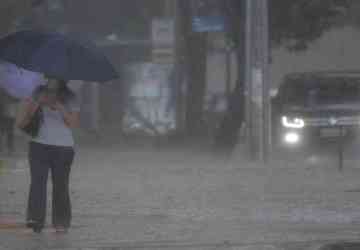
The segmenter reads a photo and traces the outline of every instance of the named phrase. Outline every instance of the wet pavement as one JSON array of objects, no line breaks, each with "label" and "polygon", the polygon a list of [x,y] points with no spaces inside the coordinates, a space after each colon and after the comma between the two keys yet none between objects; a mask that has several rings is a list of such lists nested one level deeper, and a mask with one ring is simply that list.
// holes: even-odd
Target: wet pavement
[{"label": "wet pavement", "polygon": [[[360,223],[360,168],[355,161],[348,161],[343,172],[338,172],[331,159],[326,161],[315,160],[299,161],[275,161],[267,167],[248,162],[236,153],[231,159],[221,159],[197,149],[178,149],[145,147],[138,149],[121,145],[103,146],[86,146],[80,145],[71,176],[71,188],[73,211],[73,226],[67,235],[56,234],[50,225],[39,236],[24,228],[25,209],[29,182],[29,172],[25,152],[12,157],[2,157],[3,163],[0,172],[0,249],[56,249],[254,249],[318,249],[326,243],[345,241],[357,241],[360,237],[359,233]],[[51,183],[49,183],[48,215],[50,216]]]}]

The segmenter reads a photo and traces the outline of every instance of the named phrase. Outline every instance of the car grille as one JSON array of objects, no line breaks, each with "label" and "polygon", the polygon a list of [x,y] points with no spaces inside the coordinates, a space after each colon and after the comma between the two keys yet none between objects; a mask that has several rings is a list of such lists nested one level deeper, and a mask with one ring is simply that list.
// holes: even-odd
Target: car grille
[{"label": "car grille", "polygon": [[305,122],[306,126],[322,126],[326,127],[331,126],[351,126],[360,125],[360,117],[329,117],[327,118],[309,118],[305,119]]}]

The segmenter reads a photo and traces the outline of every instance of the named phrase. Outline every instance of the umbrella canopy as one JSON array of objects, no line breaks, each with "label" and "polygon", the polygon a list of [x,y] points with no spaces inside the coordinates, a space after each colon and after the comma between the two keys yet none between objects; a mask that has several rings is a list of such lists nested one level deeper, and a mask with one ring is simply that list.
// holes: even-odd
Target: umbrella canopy
[{"label": "umbrella canopy", "polygon": [[[3,61],[0,61],[0,88],[4,90],[8,94],[13,97],[20,99],[26,98],[31,96],[36,88],[41,85],[45,85],[47,81],[41,73],[30,71],[20,68],[14,64]],[[70,80],[67,85],[70,89],[75,93],[79,94],[83,86],[84,81]]]},{"label": "umbrella canopy", "polygon": [[0,58],[30,71],[42,73],[51,77],[67,80],[80,80],[94,82],[104,82],[112,80],[119,76],[112,65],[96,46],[87,42],[80,42],[58,33],[49,33],[37,31],[27,30],[17,32],[0,39]]},{"label": "umbrella canopy", "polygon": [[34,89],[40,85],[45,84],[45,80],[42,74],[22,69],[13,64],[6,62],[0,62],[0,87],[6,91],[10,95],[16,98],[22,99],[28,97],[33,93]]}]

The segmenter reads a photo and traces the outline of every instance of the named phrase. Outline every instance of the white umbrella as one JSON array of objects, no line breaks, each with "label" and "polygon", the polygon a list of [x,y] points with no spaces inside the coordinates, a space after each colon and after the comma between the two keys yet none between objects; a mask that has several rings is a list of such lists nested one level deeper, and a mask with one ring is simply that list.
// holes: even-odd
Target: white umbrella
[{"label": "white umbrella", "polygon": [[35,88],[41,85],[45,84],[45,80],[42,74],[35,72],[30,71],[20,68],[13,64],[7,62],[1,61],[0,64],[0,88],[2,88],[10,95],[16,98],[22,99],[31,96],[31,95]]},{"label": "white umbrella", "polygon": [[[46,84],[46,80],[41,73],[34,72],[20,68],[13,64],[4,61],[0,61],[0,88],[4,89],[9,95],[14,97],[18,99],[23,99],[31,96],[33,92],[38,86]],[[81,97],[81,92],[84,82],[76,80],[72,80],[68,82],[68,86],[77,96]]]}]

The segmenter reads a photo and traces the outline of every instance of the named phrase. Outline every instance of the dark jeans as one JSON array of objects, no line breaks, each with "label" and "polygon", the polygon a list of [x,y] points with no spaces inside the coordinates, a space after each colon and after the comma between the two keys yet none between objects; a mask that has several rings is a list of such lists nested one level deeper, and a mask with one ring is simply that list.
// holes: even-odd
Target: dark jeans
[{"label": "dark jeans", "polygon": [[71,204],[69,190],[69,178],[71,166],[74,158],[74,149],[70,147],[53,146],[31,142],[29,150],[29,161],[30,165],[31,181],[28,204],[27,215],[27,221],[35,221],[40,227],[44,227],[46,216],[47,194],[47,182],[49,170],[51,170],[53,188],[52,215],[52,224],[56,227],[60,226],[65,227],[70,227],[71,221]]}]

